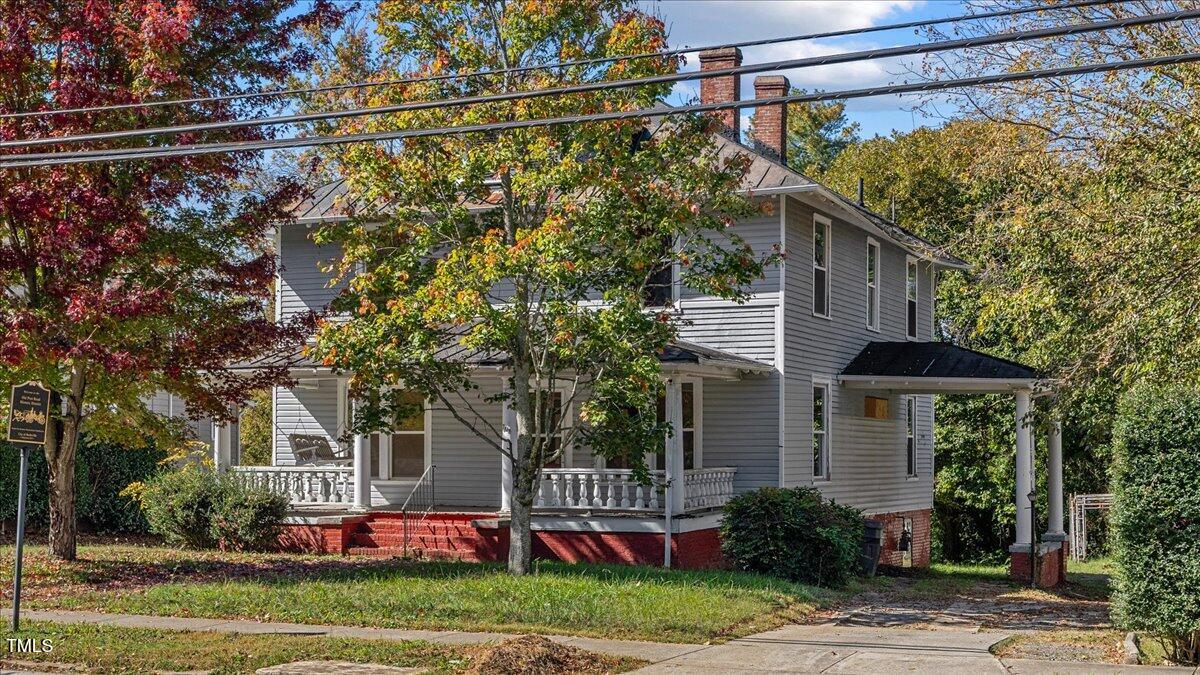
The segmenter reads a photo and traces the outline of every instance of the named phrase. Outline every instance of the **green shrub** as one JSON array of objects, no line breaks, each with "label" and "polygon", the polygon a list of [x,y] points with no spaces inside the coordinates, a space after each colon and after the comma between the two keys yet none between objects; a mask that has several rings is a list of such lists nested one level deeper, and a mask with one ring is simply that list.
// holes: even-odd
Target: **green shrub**
[{"label": "green shrub", "polygon": [[[136,503],[129,496],[120,494],[129,484],[145,480],[154,474],[164,453],[152,444],[137,449],[99,442],[83,436],[77,454],[76,477],[77,513],[81,530],[96,533],[143,533],[147,531],[147,523]],[[48,527],[48,479],[44,454],[40,448],[31,451],[28,477],[27,524],[35,529]],[[0,521],[15,522],[17,508],[19,453],[16,448],[0,442]]]},{"label": "green shrub", "polygon": [[250,488],[226,477],[220,481],[222,486],[220,498],[216,503],[211,522],[210,534],[220,548],[235,551],[264,550],[278,541],[281,523],[286,515],[288,499],[263,488]]},{"label": "green shrub", "polygon": [[1151,633],[1165,640],[1176,661],[1196,663],[1200,638],[1200,391],[1179,386],[1161,387],[1141,385],[1122,397],[1114,430],[1113,507],[1111,518],[1114,556],[1118,569],[1113,612],[1118,622],[1126,628]]},{"label": "green shrub", "polygon": [[278,539],[280,525],[286,514],[288,499],[263,488],[248,487],[230,476],[216,474],[207,468],[195,465],[186,465],[178,470],[164,471],[146,483],[139,491],[141,504],[151,530],[169,543],[194,548],[219,547],[226,550],[247,551],[267,548]]},{"label": "green shrub", "polygon": [[822,586],[840,586],[860,570],[859,553],[864,533],[863,519],[860,512],[852,508],[824,501],[818,491],[812,488],[787,489],[767,487],[735,497],[727,504],[721,530],[722,552],[736,569],[773,575],[794,581]]},{"label": "green shrub", "polygon": [[140,492],[139,498],[142,510],[148,522],[150,531],[162,537],[167,543],[194,548],[211,548],[217,543],[212,534],[212,517],[218,503],[222,500],[220,479],[211,471],[197,466],[184,466],[181,470],[164,471],[145,483]]}]

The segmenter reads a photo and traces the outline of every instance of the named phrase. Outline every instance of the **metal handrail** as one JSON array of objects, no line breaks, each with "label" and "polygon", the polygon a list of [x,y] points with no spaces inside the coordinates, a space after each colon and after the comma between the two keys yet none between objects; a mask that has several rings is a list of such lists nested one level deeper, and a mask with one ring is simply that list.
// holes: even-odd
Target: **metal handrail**
[{"label": "metal handrail", "polygon": [[[407,557],[410,539],[410,506],[419,493],[423,496],[423,490],[428,489],[428,499],[421,513],[421,517],[417,522],[423,522],[435,505],[435,473],[436,465],[431,464],[420,477],[401,506],[401,510],[403,526],[403,555]],[[418,509],[421,504],[417,504]]]}]

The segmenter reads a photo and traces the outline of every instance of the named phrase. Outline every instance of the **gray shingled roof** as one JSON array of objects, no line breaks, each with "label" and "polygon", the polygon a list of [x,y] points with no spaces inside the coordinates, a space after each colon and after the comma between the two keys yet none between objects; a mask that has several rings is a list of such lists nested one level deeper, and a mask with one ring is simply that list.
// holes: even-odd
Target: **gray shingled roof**
[{"label": "gray shingled roof", "polygon": [[[940,247],[904,229],[884,217],[780,163],[772,150],[749,146],[723,133],[714,133],[720,155],[726,157],[737,154],[750,155],[751,163],[742,181],[741,189],[750,193],[768,193],[777,191],[813,189],[835,201],[842,207],[856,214],[909,249],[953,267],[966,267],[967,263],[942,251]],[[349,195],[345,179],[338,178],[318,188],[311,196],[298,202],[293,208],[295,221],[310,222],[337,219],[362,211],[366,205],[362,200]],[[386,210],[386,204],[378,203],[371,205],[373,209]],[[664,118],[653,118],[650,125],[660,124]],[[486,209],[486,203],[477,206]]]},{"label": "gray shingled roof", "polygon": [[848,364],[841,374],[847,376],[898,378],[1024,380],[1035,380],[1040,378],[1040,373],[1025,365],[947,343],[909,341],[905,342],[871,342]]}]

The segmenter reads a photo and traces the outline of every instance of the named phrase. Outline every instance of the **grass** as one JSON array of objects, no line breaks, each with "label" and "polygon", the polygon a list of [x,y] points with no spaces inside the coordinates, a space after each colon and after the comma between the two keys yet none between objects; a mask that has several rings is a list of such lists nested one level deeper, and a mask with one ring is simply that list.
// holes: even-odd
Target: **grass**
[{"label": "grass", "polygon": [[471,563],[349,560],[341,558],[274,555],[230,555],[139,546],[81,547],[79,563],[50,562],[43,549],[32,548],[27,555],[31,591],[25,606],[126,613],[445,630],[554,633],[596,637],[701,643],[762,631],[805,615],[833,594],[768,577],[723,571],[678,571],[614,565],[538,564],[536,575],[511,578],[500,565]]},{"label": "grass", "polygon": [[[426,643],[269,635],[244,635],[197,632],[184,636],[178,632],[91,625],[68,625],[28,622],[21,632],[0,634],[0,661],[45,662],[83,666],[91,672],[118,673],[175,672],[205,670],[215,673],[252,673],[261,667],[307,660],[331,660],[381,664],[399,667],[427,667],[438,673],[464,670],[470,663],[471,649],[437,646]],[[50,639],[53,649],[49,653],[33,654],[12,653],[5,638]]]}]

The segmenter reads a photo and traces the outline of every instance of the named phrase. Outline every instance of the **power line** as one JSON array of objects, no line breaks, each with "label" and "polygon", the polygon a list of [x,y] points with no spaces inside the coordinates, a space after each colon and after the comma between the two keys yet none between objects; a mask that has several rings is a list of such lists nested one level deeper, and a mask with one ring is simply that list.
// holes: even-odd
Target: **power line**
[{"label": "power line", "polygon": [[0,114],[0,119],[27,118],[54,115],[157,108],[166,106],[210,103],[268,97],[293,97],[301,94],[324,93],[354,89],[462,79],[507,74],[514,74],[547,69],[597,65],[653,58],[660,58],[716,49],[762,46],[787,42],[839,37],[965,21],[1012,16],[1043,11],[1079,8],[1104,4],[1120,4],[1130,0],[1078,0],[1060,4],[1002,10],[850,29],[745,41],[698,47],[686,47],[656,52],[648,52],[630,55],[575,60],[544,64],[536,64],[509,68],[406,78],[371,82],[361,82],[306,88],[279,89],[224,95],[51,110],[43,110]]},{"label": "power line", "polygon": [[1195,62],[1200,61],[1200,52],[1123,61],[935,81],[897,84],[813,94],[801,94],[750,100],[647,109],[439,128],[414,129],[335,136],[324,136],[161,147],[119,153],[103,150],[76,152],[14,155],[0,160],[0,169],[188,156],[396,140],[444,135],[458,135],[570,124],[638,119],[770,105],[808,103],[981,86],[1058,77],[1067,77]]},{"label": "power line", "polygon": [[285,115],[254,119],[201,123],[142,129],[125,130],[68,136],[30,139],[0,143],[0,148],[16,148],[145,137],[157,135],[217,131],[256,126],[271,126],[472,105],[618,89],[627,87],[674,83],[688,80],[735,76],[756,73],[956,50],[1009,42],[1024,41],[1196,18],[1200,18],[1200,10],[1185,10],[1087,23],[918,44],[745,65],[728,68],[676,73],[614,81],[600,81],[536,90],[507,92],[451,99],[421,101],[385,106],[334,111]]}]

